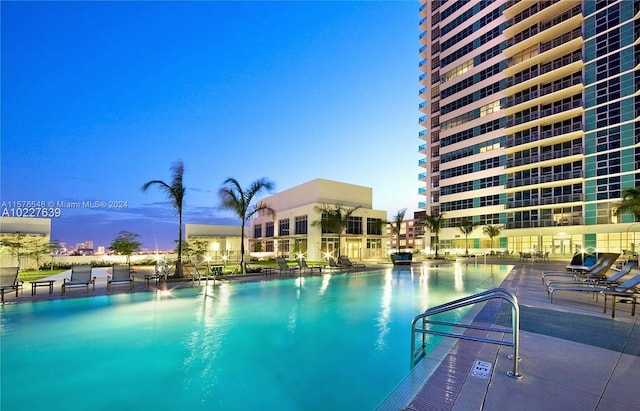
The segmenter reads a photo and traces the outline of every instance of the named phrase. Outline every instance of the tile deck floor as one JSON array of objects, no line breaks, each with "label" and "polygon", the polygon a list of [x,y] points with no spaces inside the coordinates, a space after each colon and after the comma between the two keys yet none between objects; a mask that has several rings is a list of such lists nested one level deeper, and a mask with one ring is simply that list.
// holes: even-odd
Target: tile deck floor
[{"label": "tile deck floor", "polygon": [[[379,409],[415,411],[432,411],[501,410],[510,409],[544,411],[618,411],[640,411],[640,314],[632,318],[629,304],[618,304],[615,320],[602,310],[602,301],[596,302],[591,296],[562,293],[554,296],[554,304],[550,303],[540,277],[542,271],[564,269],[567,260],[546,262],[521,262],[516,258],[486,261],[497,264],[513,264],[514,268],[501,285],[515,293],[522,309],[541,310],[560,320],[565,316],[575,315],[584,320],[575,329],[565,328],[564,333],[553,330],[553,324],[536,324],[535,316],[528,323],[521,313],[520,354],[519,372],[523,377],[518,381],[506,375],[514,363],[506,357],[513,351],[511,347],[461,340],[456,340],[437,356],[444,358],[426,381],[424,375],[412,383],[419,385],[418,394],[411,400],[403,399],[402,405],[385,408],[384,403]],[[83,289],[68,290],[64,297],[60,297],[60,285],[65,272],[52,278],[57,279],[51,296],[46,287],[38,288],[36,296],[31,296],[31,286],[27,283],[17,300],[14,294],[7,294],[7,302],[38,301],[54,298],[73,298],[87,296]],[[485,379],[471,376],[471,370],[476,360],[486,361],[494,365],[489,378]],[[97,279],[95,292],[90,290],[89,295],[105,295],[107,269],[94,269]],[[599,322],[599,328],[576,339],[572,335],[584,333],[583,325],[591,322]],[[147,290],[142,272],[138,272],[135,284],[135,292]],[[128,293],[128,287],[114,287],[113,293]],[[551,330],[537,329],[536,325],[548,325]],[[607,347],[607,339],[615,341],[615,347]],[[263,280],[265,276],[252,276],[253,280]],[[475,320],[488,321],[481,314]],[[190,286],[191,282],[184,282],[179,286]],[[607,329],[607,323],[615,328],[611,330]]]},{"label": "tile deck floor", "polygon": [[[480,410],[567,411],[615,411],[619,410],[640,411],[640,315],[630,316],[630,304],[618,304],[615,320],[609,313],[603,313],[602,297],[598,302],[590,295],[566,292],[554,297],[554,304],[550,303],[540,277],[541,271],[563,269],[566,262],[522,262],[510,260],[515,266],[502,285],[516,294],[521,308],[521,320],[519,373],[523,376],[519,381],[506,375],[513,367],[513,361],[507,357],[514,350],[510,347],[459,340],[416,396],[406,407],[392,409],[454,411]],[[477,359],[494,365],[488,380],[471,376],[471,370]],[[563,316],[578,319],[575,324],[565,322],[563,330]],[[560,325],[548,323],[555,317]],[[536,320],[544,320],[545,324],[535,324]],[[524,308],[530,314],[523,317]]]}]

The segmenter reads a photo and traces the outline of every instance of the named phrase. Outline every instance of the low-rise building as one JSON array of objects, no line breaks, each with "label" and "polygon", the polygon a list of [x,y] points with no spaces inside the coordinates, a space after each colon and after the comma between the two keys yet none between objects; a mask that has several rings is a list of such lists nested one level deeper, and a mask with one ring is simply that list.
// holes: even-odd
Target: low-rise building
[{"label": "low-rise building", "polygon": [[196,259],[204,259],[214,264],[221,264],[224,262],[236,262],[240,260],[241,226],[197,224],[185,224],[185,238],[189,248],[187,258]]},{"label": "low-rise building", "polygon": [[32,268],[36,268],[36,265],[43,263],[45,258],[50,258],[50,248],[49,250],[51,227],[51,218],[1,217],[0,217],[0,238],[3,244],[0,248],[0,264],[3,266],[18,266],[22,269]]},{"label": "low-rise building", "polygon": [[[274,215],[260,215],[250,221],[249,238],[249,247],[252,256],[266,258],[278,257],[296,258],[300,255],[309,260],[319,261],[327,256],[347,255],[350,259],[359,260],[386,258],[387,246],[387,238],[384,226],[387,215],[386,211],[372,209],[372,188],[323,179],[315,179],[263,199],[274,211]],[[346,220],[344,232],[338,233],[324,231],[320,223],[325,208],[339,208],[346,212],[353,211]]]}]

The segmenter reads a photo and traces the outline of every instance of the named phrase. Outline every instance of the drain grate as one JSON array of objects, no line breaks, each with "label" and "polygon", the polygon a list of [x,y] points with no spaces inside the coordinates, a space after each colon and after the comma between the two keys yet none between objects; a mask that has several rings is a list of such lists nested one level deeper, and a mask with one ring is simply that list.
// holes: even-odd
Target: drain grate
[{"label": "drain grate", "polygon": [[490,374],[492,367],[493,364],[488,362],[484,361],[477,360],[474,365],[472,369],[471,374],[472,376],[484,379],[487,379]]}]

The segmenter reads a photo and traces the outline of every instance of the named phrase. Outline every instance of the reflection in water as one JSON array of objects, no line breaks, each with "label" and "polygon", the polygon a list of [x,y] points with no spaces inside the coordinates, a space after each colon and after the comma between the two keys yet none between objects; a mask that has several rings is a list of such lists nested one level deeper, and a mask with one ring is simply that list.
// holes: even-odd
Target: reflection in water
[{"label": "reflection in water", "polygon": [[332,275],[330,274],[324,274],[323,276],[321,285],[319,289],[319,295],[324,295],[329,285]]},{"label": "reflection in water", "polygon": [[377,323],[378,332],[378,336],[376,345],[376,349],[380,350],[385,348],[385,337],[389,331],[388,325],[390,321],[392,294],[392,282],[393,276],[391,272],[387,272],[384,277],[384,284],[381,302],[381,308]]},{"label": "reflection in water", "polygon": [[454,289],[457,291],[463,291],[464,289],[464,284],[462,271],[462,267],[460,263],[456,261],[456,262],[454,266]]},{"label": "reflection in water", "polygon": [[230,304],[231,290],[228,284],[221,284],[217,286],[212,286],[210,290],[205,287],[200,295],[199,304],[194,312],[195,316],[194,320],[197,325],[185,339],[184,344],[187,354],[184,359],[183,364],[184,368],[185,386],[193,386],[190,379],[194,372],[193,367],[200,367],[195,374],[199,374],[201,378],[198,384],[200,390],[207,394],[213,393],[218,383],[218,354],[227,331],[228,324],[227,319]]}]

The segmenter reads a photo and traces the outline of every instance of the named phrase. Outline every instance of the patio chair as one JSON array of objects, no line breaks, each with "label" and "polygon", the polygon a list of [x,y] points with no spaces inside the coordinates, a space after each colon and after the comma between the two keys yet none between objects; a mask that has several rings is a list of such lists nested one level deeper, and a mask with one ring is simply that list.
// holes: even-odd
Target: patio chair
[{"label": "patio chair", "polygon": [[158,287],[159,282],[162,278],[166,279],[168,272],[168,266],[166,262],[156,262],[154,269],[154,274],[147,274],[144,276],[147,288],[149,288],[150,282],[153,279]]},{"label": "patio chair", "polygon": [[585,271],[589,269],[598,262],[598,258],[594,255],[588,255],[583,257],[581,254],[576,254],[572,259],[569,265],[565,266],[568,271]]},{"label": "patio chair", "polygon": [[632,304],[631,315],[635,317],[635,309],[640,297],[640,289],[637,288],[640,283],[640,274],[614,287],[599,292],[604,296],[604,313],[607,313],[607,301],[610,297],[612,301],[612,318],[615,318],[616,302],[628,302]]},{"label": "patio chair", "polygon": [[344,266],[339,264],[334,257],[330,256],[327,256],[327,264],[328,262],[327,268],[330,270],[334,270],[338,271],[343,272],[347,270],[347,267]]},{"label": "patio chair", "polygon": [[619,284],[621,279],[630,273],[636,264],[633,262],[629,262],[631,263],[626,263],[623,267],[614,274],[608,277],[602,278],[591,278],[587,277],[576,280],[560,280],[554,281],[552,280],[548,282],[548,286],[554,286],[587,285],[612,286]]},{"label": "patio chair", "polygon": [[95,291],[95,283],[96,277],[91,277],[92,271],[92,265],[73,265],[71,272],[71,278],[64,278],[63,283],[61,287],[61,295],[64,295],[67,288],[78,287],[85,287],[88,295],[89,289],[89,285],[93,285],[93,291]]},{"label": "patio chair", "polygon": [[594,284],[590,285],[586,283],[583,285],[570,285],[564,286],[561,284],[556,286],[550,285],[548,290],[550,302],[553,303],[553,293],[559,291],[568,291],[583,292],[596,293],[596,295],[609,293],[610,295],[619,294],[626,296],[632,296],[640,291],[635,290],[640,283],[640,274],[639,274],[619,284],[611,285],[600,285]]},{"label": "patio chair", "polygon": [[343,266],[351,270],[362,270],[366,268],[366,265],[359,263],[355,263],[351,262],[348,256],[342,255],[338,257],[338,264]]},{"label": "patio chair", "polygon": [[129,285],[131,291],[133,291],[134,285],[134,281],[129,264],[114,264],[112,267],[112,275],[107,277],[107,292],[110,293],[112,289],[113,285]]},{"label": "patio chair", "polygon": [[292,267],[288,265],[286,261],[282,258],[276,258],[275,260],[277,264],[277,270],[281,276],[283,272],[287,274],[292,275],[300,268],[296,267]]},{"label": "patio chair", "polygon": [[307,260],[301,259],[297,259],[298,266],[301,271],[302,272],[306,270],[308,270],[310,274],[314,275],[313,274],[314,270],[317,270],[319,275],[320,273],[321,275],[323,266],[321,265],[315,265],[309,266],[306,261]]},{"label": "patio chair", "polygon": [[598,277],[602,279],[606,277],[606,273],[619,256],[619,253],[602,253],[595,264],[585,271],[581,272],[573,271],[547,271],[542,273],[542,280],[543,284],[548,285],[549,282],[554,280],[549,278],[572,278],[575,280],[582,278],[587,278],[589,277],[594,278]]},{"label": "patio chair", "polygon": [[0,289],[1,303],[4,304],[4,297],[6,292],[15,290],[16,298],[18,297],[18,291],[22,288],[23,282],[17,280],[18,277],[19,267],[0,267]]}]

